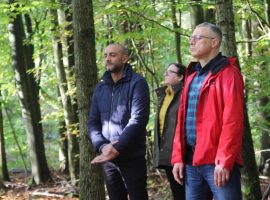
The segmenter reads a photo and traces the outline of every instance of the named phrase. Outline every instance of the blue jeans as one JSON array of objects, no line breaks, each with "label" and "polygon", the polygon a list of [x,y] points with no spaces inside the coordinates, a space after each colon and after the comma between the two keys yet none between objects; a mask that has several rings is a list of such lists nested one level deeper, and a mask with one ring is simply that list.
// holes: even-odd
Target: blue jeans
[{"label": "blue jeans", "polygon": [[146,188],[147,184],[147,176],[146,161],[144,157],[140,158],[136,158],[128,161],[123,162],[106,162],[102,164],[103,172],[108,193],[110,200],[128,200],[128,194],[130,200],[148,200],[148,196]]},{"label": "blue jeans", "polygon": [[206,165],[198,166],[186,165],[185,172],[185,181],[186,199],[191,200],[203,200],[207,199],[206,194],[207,189],[207,185],[209,186],[214,196],[214,200],[242,200],[241,186],[240,179],[241,178],[240,171],[240,167],[237,165],[234,166],[230,173],[229,181],[222,187],[216,187],[214,184],[214,173],[215,165]]}]

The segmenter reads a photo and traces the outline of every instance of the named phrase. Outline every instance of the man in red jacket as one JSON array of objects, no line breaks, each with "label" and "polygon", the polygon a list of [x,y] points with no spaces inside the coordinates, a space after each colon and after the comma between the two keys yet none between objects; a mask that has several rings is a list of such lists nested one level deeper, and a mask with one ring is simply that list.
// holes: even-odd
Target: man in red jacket
[{"label": "man in red jacket", "polygon": [[215,200],[242,200],[240,180],[240,167],[242,164],[241,152],[243,125],[243,95],[244,88],[243,79],[234,58],[228,58],[222,55],[219,50],[222,39],[222,34],[218,26],[205,22],[196,27],[190,39],[189,38],[191,54],[199,62],[193,62],[189,64],[181,99],[178,115],[178,121],[174,138],[172,158],[173,174],[176,181],[183,185],[184,175],[185,177],[186,200],[205,200],[207,184],[212,191]]}]

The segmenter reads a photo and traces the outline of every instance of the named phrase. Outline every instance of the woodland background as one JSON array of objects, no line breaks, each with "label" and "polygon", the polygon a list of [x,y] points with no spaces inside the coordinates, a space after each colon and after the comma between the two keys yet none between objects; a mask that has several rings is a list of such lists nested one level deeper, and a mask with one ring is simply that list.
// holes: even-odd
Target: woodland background
[{"label": "woodland background", "polygon": [[267,193],[262,197],[260,185],[263,179],[267,188],[270,172],[270,106],[269,102],[270,48],[270,0],[139,0],[24,0],[0,0],[0,158],[0,184],[3,196],[13,189],[10,185],[17,182],[13,175],[19,173],[24,177],[29,189],[36,186],[44,188],[46,184],[56,182],[63,185],[65,180],[65,188],[70,188],[68,197],[78,196],[82,199],[105,200],[105,191],[100,168],[96,165],[90,165],[90,160],[95,156],[88,138],[86,124],[93,88],[104,72],[103,50],[110,42],[121,42],[130,49],[130,63],[134,66],[134,70],[140,73],[147,79],[151,93],[151,112],[148,126],[147,155],[149,173],[148,188],[159,195],[159,199],[169,199],[169,189],[162,178],[157,181],[155,177],[162,177],[162,173],[152,168],[152,154],[153,130],[156,107],[156,98],[153,90],[162,84],[163,73],[169,63],[180,62],[187,65],[191,59],[189,51],[188,38],[196,24],[206,21],[214,23],[221,27],[224,34],[222,49],[224,55],[237,57],[245,82],[245,120],[243,142],[243,150],[244,166],[242,170],[242,191],[246,200],[266,199]]}]

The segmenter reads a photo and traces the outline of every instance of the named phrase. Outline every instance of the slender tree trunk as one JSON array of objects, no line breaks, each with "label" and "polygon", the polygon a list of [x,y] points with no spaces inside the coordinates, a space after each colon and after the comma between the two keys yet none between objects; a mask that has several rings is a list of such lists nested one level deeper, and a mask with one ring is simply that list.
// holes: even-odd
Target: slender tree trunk
[{"label": "slender tree trunk", "polygon": [[[269,98],[266,91],[264,92],[263,93],[262,88],[266,88],[268,87],[264,84],[265,80],[264,79],[269,77],[269,71],[268,69],[269,63],[266,58],[263,62],[257,63],[257,67],[255,69],[255,73],[262,77],[257,80],[259,84],[255,86],[256,88],[255,90],[259,91],[257,105],[259,109],[258,115],[259,119],[258,122],[260,127],[265,127],[260,130],[261,135],[260,136],[260,150],[269,150],[270,146],[270,137],[269,133],[270,127],[270,116],[267,107],[269,104]],[[266,175],[266,176],[270,174],[270,152],[268,151],[263,151],[260,158],[259,165],[259,170],[261,174]],[[262,34],[258,29],[257,27],[260,27],[260,22],[259,24],[257,21],[252,24],[254,38],[259,38],[263,35]],[[254,52],[255,56],[263,57],[263,56],[269,52],[269,48],[265,47]],[[265,7],[266,10],[269,9],[269,5]],[[266,14],[266,19],[267,17],[267,12]],[[264,2],[267,3],[267,1]],[[269,21],[266,22],[269,23]]]},{"label": "slender tree trunk", "polygon": [[[246,37],[248,41],[251,41],[252,39],[252,31],[251,20],[244,20],[242,23],[243,31],[244,29],[244,33],[245,39]],[[246,55],[249,57],[251,57],[253,53],[252,46],[252,42],[247,42],[246,45],[245,50],[246,48]]]},{"label": "slender tree trunk", "polygon": [[70,177],[74,186],[79,176],[79,149],[77,125],[78,124],[77,115],[73,108],[70,95],[68,93],[68,84],[64,67],[63,62],[63,52],[62,45],[60,41],[59,32],[55,30],[58,28],[57,14],[57,10],[50,9],[50,12],[52,20],[52,39],[54,55],[55,64],[57,81],[58,83],[58,87],[60,92],[61,100],[64,111],[65,122],[67,131],[68,141],[68,158]]},{"label": "slender tree trunk", "polygon": [[265,12],[266,20],[268,23],[269,25],[270,21],[270,0],[264,0],[265,2]]},{"label": "slender tree trunk", "polygon": [[59,122],[59,130],[58,128],[59,134],[59,138],[60,136],[59,143],[59,155],[60,167],[60,171],[66,174],[69,172],[68,154],[68,143],[67,132],[66,125],[64,120],[63,120]]},{"label": "slender tree trunk", "polygon": [[[22,114],[27,135],[27,137],[30,153],[32,173],[33,179],[33,183],[39,184],[46,181],[50,178],[50,173],[47,164],[43,139],[43,133],[41,121],[41,115],[39,101],[38,87],[35,81],[33,73],[28,73],[27,70],[32,67],[30,59],[33,58],[29,54],[28,48],[23,43],[25,36],[23,28],[22,19],[21,15],[17,14],[7,28],[9,29],[10,42],[12,50],[12,60],[15,72],[15,79],[21,106],[22,110]],[[10,0],[9,3],[13,3]]]},{"label": "slender tree trunk", "polygon": [[[209,22],[214,24],[216,23],[215,16],[216,9],[212,6],[210,7],[211,6],[205,8],[207,9],[204,9],[204,21]],[[208,0],[210,1],[206,1],[213,4],[214,6],[215,2],[214,0]]]},{"label": "slender tree trunk", "polygon": [[[58,22],[61,28],[61,34],[60,34],[62,46],[63,56],[63,63],[66,74],[67,79],[68,93],[70,96],[72,106],[74,111],[77,111],[77,103],[75,91],[76,84],[75,80],[74,69],[74,49],[73,36],[72,21],[71,0],[57,0],[61,5],[60,9],[58,9]],[[59,129],[61,137],[59,153],[60,159],[60,169],[65,172],[69,170],[68,159],[68,140],[65,126]],[[78,117],[76,112],[76,120],[78,123]]]},{"label": "slender tree trunk", "polygon": [[202,0],[194,0],[193,2],[192,0],[191,9],[191,26],[193,30],[196,26],[197,25],[203,22],[204,22],[204,14],[203,9],[201,3],[202,5]]},{"label": "slender tree trunk", "polygon": [[3,181],[10,181],[10,180],[8,172],[6,156],[5,147],[4,129],[3,124],[3,117],[2,104],[1,100],[2,102],[1,89],[0,91],[0,187],[3,187]]},{"label": "slender tree trunk", "polygon": [[12,133],[13,137],[19,151],[20,156],[22,160],[24,167],[26,177],[28,174],[27,170],[27,166],[25,160],[22,150],[20,143],[18,142],[18,138],[15,132],[15,130],[14,126],[12,122],[11,115],[13,114],[9,114],[12,112],[8,110],[6,106],[4,106],[5,114],[5,115],[10,126],[10,129]]},{"label": "slender tree trunk", "polygon": [[171,5],[172,19],[173,27],[176,32],[175,33],[175,44],[176,52],[176,56],[178,63],[182,63],[181,52],[181,37],[180,33],[181,23],[181,11],[178,12],[179,16],[177,19],[177,13],[178,9],[176,9],[176,4],[175,0],[171,0]]},{"label": "slender tree trunk", "polygon": [[[259,116],[262,122],[262,127],[266,127],[265,128],[261,130],[260,145],[261,145],[260,149],[263,150],[269,150],[261,153],[259,168],[260,173],[266,176],[269,176],[270,174],[270,136],[269,132],[270,128],[270,118],[269,113],[266,108],[269,103],[269,98],[268,96],[264,96],[259,99],[259,105],[258,105],[260,109]],[[264,66],[259,66],[263,68],[258,70],[260,70],[259,74],[260,73],[267,73],[267,71]]]},{"label": "slender tree trunk", "polygon": [[72,103],[74,110],[77,110],[77,105],[76,96],[75,92],[71,92],[74,91],[76,86],[74,70],[74,43],[73,38],[72,19],[71,0],[57,0],[61,2],[61,7],[62,8],[58,9],[58,19],[60,27],[62,27],[61,34],[61,41],[63,48],[63,62],[68,82],[68,89],[71,97]]},{"label": "slender tree trunk", "polygon": [[[257,200],[261,198],[261,194],[259,181],[257,168],[256,164],[255,155],[251,133],[250,122],[249,124],[247,105],[246,107],[247,102],[247,98],[245,98],[244,107],[244,121],[243,144],[242,149],[243,153],[244,165],[242,171],[243,176],[242,180],[243,186],[247,189],[244,191],[250,191],[249,194],[245,195],[246,200]],[[216,7],[217,25],[221,28],[223,35],[223,40],[222,51],[224,55],[228,56],[237,57],[237,52],[235,35],[234,22],[234,18],[232,0],[216,0]]]},{"label": "slender tree trunk", "polygon": [[80,130],[80,198],[90,200],[104,200],[105,196],[104,183],[100,166],[90,164],[91,159],[94,158],[95,154],[88,138],[87,121],[93,89],[97,81],[97,73],[95,49],[95,33],[94,28],[93,7],[92,0],[72,0],[73,19],[74,39],[75,67],[77,88],[77,94]]}]

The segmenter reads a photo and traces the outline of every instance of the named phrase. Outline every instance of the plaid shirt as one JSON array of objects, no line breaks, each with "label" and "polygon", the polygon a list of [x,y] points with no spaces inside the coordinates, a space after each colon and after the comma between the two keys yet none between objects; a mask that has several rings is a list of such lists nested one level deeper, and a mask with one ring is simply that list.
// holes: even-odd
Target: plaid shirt
[{"label": "plaid shirt", "polygon": [[185,125],[186,139],[187,144],[191,146],[195,146],[196,140],[196,115],[197,111],[198,99],[201,87],[204,80],[210,70],[210,65],[207,64],[203,69],[199,63],[196,66],[196,74],[191,83],[189,87],[188,97],[187,102],[187,106],[186,121]]}]

